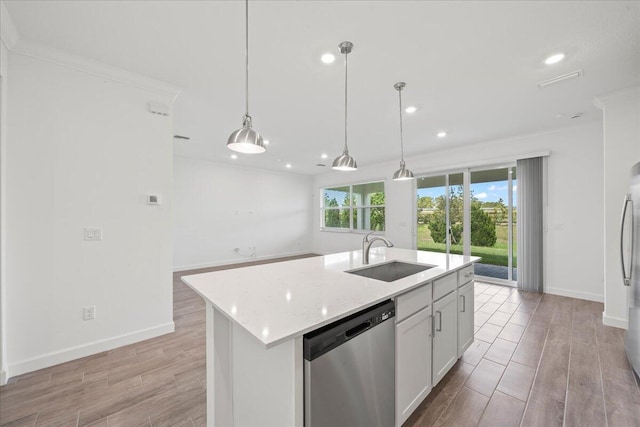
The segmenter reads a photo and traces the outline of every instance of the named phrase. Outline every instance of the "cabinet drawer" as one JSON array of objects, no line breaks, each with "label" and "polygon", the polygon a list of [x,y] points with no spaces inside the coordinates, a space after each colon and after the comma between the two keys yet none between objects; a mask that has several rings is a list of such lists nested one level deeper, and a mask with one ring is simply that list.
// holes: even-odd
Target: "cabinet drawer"
[{"label": "cabinet drawer", "polygon": [[472,263],[472,265],[465,267],[457,272],[457,277],[458,287],[459,287],[469,282],[474,279],[474,266]]},{"label": "cabinet drawer", "polygon": [[451,292],[457,289],[457,278],[456,273],[450,273],[448,275],[433,281],[433,300],[436,301]]},{"label": "cabinet drawer", "polygon": [[396,323],[398,323],[431,304],[432,300],[432,284],[429,283],[404,294],[400,295],[396,298]]}]

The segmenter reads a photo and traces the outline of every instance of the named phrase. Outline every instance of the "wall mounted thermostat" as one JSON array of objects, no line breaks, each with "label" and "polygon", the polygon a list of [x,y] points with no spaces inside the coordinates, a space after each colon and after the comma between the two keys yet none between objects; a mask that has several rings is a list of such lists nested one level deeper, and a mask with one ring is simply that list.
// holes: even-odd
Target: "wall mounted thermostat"
[{"label": "wall mounted thermostat", "polygon": [[158,205],[160,204],[160,200],[158,195],[147,194],[147,204],[150,205]]}]

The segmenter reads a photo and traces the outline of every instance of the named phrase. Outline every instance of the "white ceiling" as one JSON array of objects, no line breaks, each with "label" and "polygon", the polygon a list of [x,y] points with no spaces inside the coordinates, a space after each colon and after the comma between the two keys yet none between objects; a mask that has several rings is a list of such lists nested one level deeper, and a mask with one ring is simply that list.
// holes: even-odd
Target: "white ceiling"
[{"label": "white ceiling", "polygon": [[[326,1],[250,1],[250,98],[254,128],[272,142],[265,155],[241,155],[234,161],[225,145],[228,135],[240,126],[244,108],[244,1],[228,1],[6,1],[21,38],[50,46],[183,87],[183,92],[174,105],[174,133],[192,137],[190,142],[175,141],[175,154],[246,166],[280,170],[290,161],[292,173],[314,174],[328,172],[332,159],[341,153],[343,144],[343,59],[339,56],[333,65],[322,64],[319,59],[323,52],[337,52],[338,43],[347,39],[356,45],[349,57],[349,150],[361,166],[399,158],[399,132],[397,94],[392,85],[399,80],[407,82],[402,101],[420,108],[414,115],[405,115],[405,152],[408,156],[450,147],[572,125],[580,121],[601,120],[601,112],[593,106],[593,98],[640,83],[640,3],[603,1],[542,2]],[[583,68],[585,76],[539,90],[537,82]],[[543,64],[548,54],[564,52],[567,59],[551,67]],[[448,136],[441,141],[435,136],[438,130],[447,130]],[[576,112],[584,113],[581,119],[569,118]],[[326,161],[319,157],[323,152],[330,156]],[[326,168],[314,166],[326,162]]]}]

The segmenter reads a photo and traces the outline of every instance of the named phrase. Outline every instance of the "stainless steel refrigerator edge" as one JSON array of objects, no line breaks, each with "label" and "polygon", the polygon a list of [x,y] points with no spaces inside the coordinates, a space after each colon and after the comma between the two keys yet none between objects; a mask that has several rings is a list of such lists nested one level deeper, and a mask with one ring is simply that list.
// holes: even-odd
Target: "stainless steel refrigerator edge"
[{"label": "stainless steel refrigerator edge", "polygon": [[621,225],[620,247],[623,279],[625,286],[630,286],[629,298],[628,329],[625,334],[625,350],[629,361],[636,375],[640,376],[640,259],[640,162],[632,167],[630,189],[624,201]]}]

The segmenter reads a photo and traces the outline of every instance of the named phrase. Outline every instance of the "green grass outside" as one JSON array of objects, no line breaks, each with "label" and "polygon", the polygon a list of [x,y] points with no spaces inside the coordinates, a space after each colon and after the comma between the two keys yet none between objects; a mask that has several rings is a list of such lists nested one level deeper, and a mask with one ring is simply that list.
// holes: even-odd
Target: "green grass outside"
[{"label": "green grass outside", "polygon": [[[497,239],[496,244],[492,247],[471,246],[471,255],[482,257],[481,263],[502,266],[508,266],[508,227],[505,225],[496,225],[496,231]],[[445,243],[435,243],[431,237],[430,231],[426,224],[418,224],[418,235],[417,246],[419,250],[424,250],[443,253],[447,251]],[[461,244],[451,245],[451,253],[456,254],[463,254],[463,248]],[[513,266],[517,267],[517,260],[515,254],[517,250],[515,231],[514,229],[514,247]]]}]

